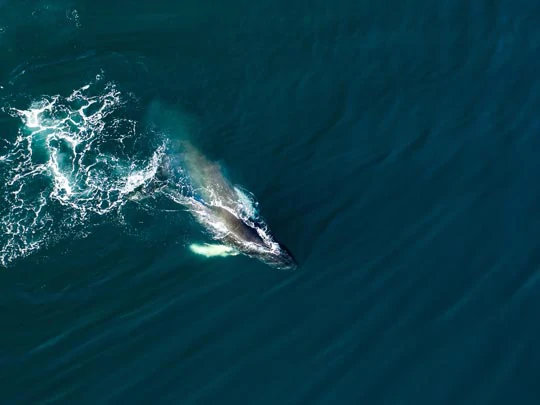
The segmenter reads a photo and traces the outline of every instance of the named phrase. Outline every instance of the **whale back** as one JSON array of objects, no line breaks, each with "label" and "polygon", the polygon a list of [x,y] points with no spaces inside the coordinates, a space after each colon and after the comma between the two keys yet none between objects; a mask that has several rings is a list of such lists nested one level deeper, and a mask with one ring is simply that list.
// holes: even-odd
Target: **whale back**
[{"label": "whale back", "polygon": [[221,207],[211,207],[215,212],[226,224],[229,231],[237,238],[243,241],[248,242],[254,243],[261,246],[266,246],[263,240],[255,229],[248,225],[240,219],[234,215],[226,209]]}]

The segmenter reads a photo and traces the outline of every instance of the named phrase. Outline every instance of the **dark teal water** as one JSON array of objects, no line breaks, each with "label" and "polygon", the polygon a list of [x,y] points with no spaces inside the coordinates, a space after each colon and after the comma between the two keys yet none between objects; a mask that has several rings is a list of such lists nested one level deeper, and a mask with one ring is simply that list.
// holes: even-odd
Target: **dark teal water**
[{"label": "dark teal water", "polygon": [[[540,7],[535,1],[390,1],[378,2],[269,1],[0,1],[0,174],[2,183],[0,301],[0,395],[2,404],[535,404],[539,403],[540,283]],[[277,237],[287,245],[302,265],[294,272],[279,271],[245,256],[206,259],[191,252],[188,244],[205,240],[202,230],[176,203],[157,197],[145,204],[129,201],[120,188],[145,171],[165,138],[175,139],[188,133],[206,155],[225,164],[229,175],[258,197],[260,211]],[[170,107],[165,134],[159,137],[145,126],[150,105],[157,99]],[[35,123],[29,114],[48,105]]]}]

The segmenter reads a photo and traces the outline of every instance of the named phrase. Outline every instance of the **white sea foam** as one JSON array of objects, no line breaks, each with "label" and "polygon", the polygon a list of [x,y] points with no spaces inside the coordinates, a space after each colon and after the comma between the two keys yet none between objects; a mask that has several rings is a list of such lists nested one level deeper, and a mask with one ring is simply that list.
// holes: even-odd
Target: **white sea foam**
[{"label": "white sea foam", "polygon": [[138,187],[150,181],[156,172],[164,147],[157,147],[150,156],[141,156],[134,152],[136,148],[130,148],[125,145],[142,135],[137,132],[137,122],[114,116],[127,101],[113,83],[104,83],[100,76],[95,81],[76,90],[66,97],[60,95],[46,96],[32,103],[28,108],[12,107],[4,108],[4,112],[21,120],[21,129],[5,154],[0,157],[6,182],[3,188],[3,200],[0,222],[1,242],[0,263],[5,266],[15,259],[24,256],[61,237],[65,233],[82,226],[92,217],[106,215],[119,209],[129,200],[125,197]]}]

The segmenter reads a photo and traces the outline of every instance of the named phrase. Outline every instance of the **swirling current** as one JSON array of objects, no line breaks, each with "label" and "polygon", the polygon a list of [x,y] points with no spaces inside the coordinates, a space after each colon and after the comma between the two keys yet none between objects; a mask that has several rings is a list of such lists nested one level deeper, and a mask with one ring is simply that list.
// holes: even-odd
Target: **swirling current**
[{"label": "swirling current", "polygon": [[156,171],[163,147],[158,147],[151,156],[144,156],[139,152],[144,141],[137,131],[136,121],[113,116],[126,102],[112,83],[101,83],[102,79],[98,76],[95,83],[86,85],[74,91],[66,97],[59,95],[46,96],[31,103],[26,110],[4,106],[4,112],[21,121],[21,128],[14,139],[5,139],[6,153],[1,156],[3,178],[8,180],[5,185],[0,226],[3,236],[2,251],[0,261],[4,265],[52,243],[60,238],[86,232],[85,227],[89,221],[96,221],[96,217],[108,215],[118,211],[126,201],[129,194],[152,178]]}]

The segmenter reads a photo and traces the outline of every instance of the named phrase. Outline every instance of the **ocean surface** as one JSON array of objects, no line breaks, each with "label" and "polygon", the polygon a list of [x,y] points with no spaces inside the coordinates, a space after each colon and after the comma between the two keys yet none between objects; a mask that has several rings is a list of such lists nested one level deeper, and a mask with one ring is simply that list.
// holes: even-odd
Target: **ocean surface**
[{"label": "ocean surface", "polygon": [[[285,1],[279,0],[187,1],[52,1],[0,0],[0,404],[8,404],[540,404],[540,2],[530,0]],[[230,179],[257,198],[257,209],[275,236],[292,252],[301,266],[291,271],[278,270],[246,255],[207,258],[190,250],[191,244],[210,242],[207,233],[180,204],[156,190],[141,198],[132,198],[154,175],[169,144],[188,137],[207,158],[219,163]]]}]

